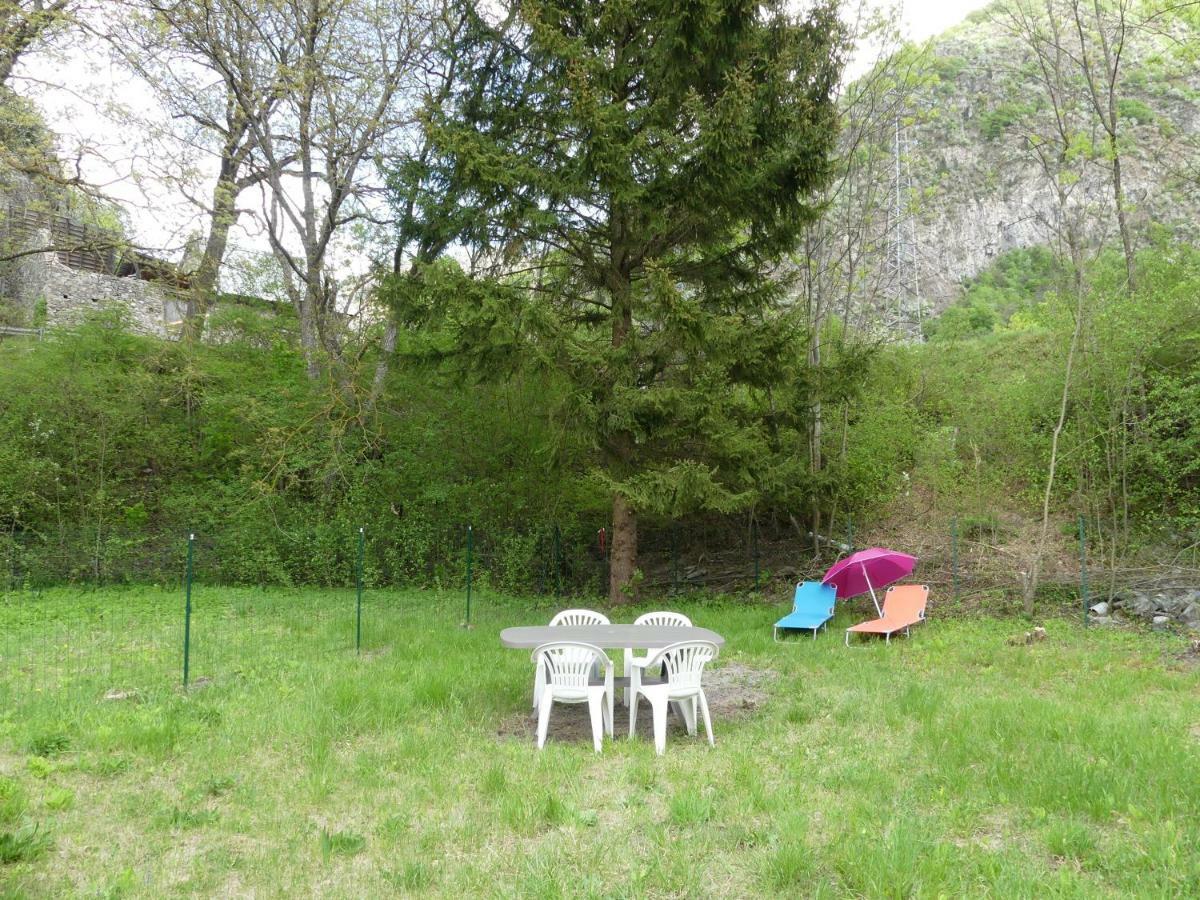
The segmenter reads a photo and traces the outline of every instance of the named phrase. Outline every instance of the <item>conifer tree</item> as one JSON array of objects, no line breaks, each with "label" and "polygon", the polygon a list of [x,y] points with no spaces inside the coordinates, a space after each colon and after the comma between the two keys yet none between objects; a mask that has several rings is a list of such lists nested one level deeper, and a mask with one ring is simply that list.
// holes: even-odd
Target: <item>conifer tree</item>
[{"label": "conifer tree", "polygon": [[827,178],[837,121],[831,95],[840,74],[843,33],[833,5],[821,3],[799,18],[783,3],[727,0],[521,0],[495,13],[463,4],[463,22],[448,49],[457,77],[450,95],[430,104],[425,119],[431,152],[398,168],[392,185],[405,202],[401,243],[434,246],[451,234],[472,260],[467,272],[448,259],[394,278],[389,294],[403,320],[438,326],[438,352],[469,361],[481,377],[502,378],[512,367],[539,364],[558,369],[575,389],[565,416],[586,424],[595,441],[595,476],[612,496],[611,603],[626,602],[636,591],[638,513],[674,515],[700,510],[732,511],[753,502],[755,461],[763,449],[763,428],[749,393],[776,382],[796,347],[794,321],[783,304],[778,264],[818,212],[809,199]]}]

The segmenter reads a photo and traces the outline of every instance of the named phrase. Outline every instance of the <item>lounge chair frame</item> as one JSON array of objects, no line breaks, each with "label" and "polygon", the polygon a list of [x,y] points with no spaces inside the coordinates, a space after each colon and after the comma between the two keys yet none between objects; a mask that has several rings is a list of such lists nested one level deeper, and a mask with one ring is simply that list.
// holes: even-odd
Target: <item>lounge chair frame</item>
[{"label": "lounge chair frame", "polygon": [[[884,636],[886,644],[890,644],[890,637],[903,630],[905,637],[911,637],[911,627],[924,622],[926,618],[926,606],[930,590],[928,585],[897,585],[889,588],[885,595],[883,607],[883,614],[879,619],[869,621],[882,623],[888,621],[888,595],[899,588],[920,588],[924,590],[924,601],[921,606],[916,612],[916,618],[898,621],[894,628],[856,631],[859,626],[852,626],[846,629],[845,636],[845,645],[850,648],[850,636],[852,632],[863,634],[875,634]],[[861,625],[869,623],[858,623]]]}]

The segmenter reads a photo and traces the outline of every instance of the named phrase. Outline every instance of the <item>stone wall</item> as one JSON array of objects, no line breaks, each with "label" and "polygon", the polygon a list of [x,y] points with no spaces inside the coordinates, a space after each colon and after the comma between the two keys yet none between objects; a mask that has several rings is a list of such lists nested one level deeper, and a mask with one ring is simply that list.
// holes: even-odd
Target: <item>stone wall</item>
[{"label": "stone wall", "polygon": [[183,316],[185,299],[178,290],[159,282],[146,280],[135,275],[122,276],[70,267],[52,250],[21,255],[25,251],[56,246],[49,227],[30,227],[28,222],[7,221],[3,212],[36,204],[38,199],[28,184],[11,176],[0,182],[0,246],[16,258],[0,263],[0,324],[69,326],[94,311],[118,305],[127,310],[131,329],[140,333],[165,337],[176,333]]},{"label": "stone wall", "polygon": [[[33,324],[38,308],[44,305],[45,324],[69,326],[94,311],[118,305],[128,310],[131,329],[137,332],[166,337],[175,330],[168,325],[181,319],[183,299],[176,293],[158,284],[135,277],[121,277],[100,273],[72,269],[61,262],[53,252],[25,256],[8,264],[0,282],[6,305],[28,324]],[[49,246],[49,232],[37,236]]]}]

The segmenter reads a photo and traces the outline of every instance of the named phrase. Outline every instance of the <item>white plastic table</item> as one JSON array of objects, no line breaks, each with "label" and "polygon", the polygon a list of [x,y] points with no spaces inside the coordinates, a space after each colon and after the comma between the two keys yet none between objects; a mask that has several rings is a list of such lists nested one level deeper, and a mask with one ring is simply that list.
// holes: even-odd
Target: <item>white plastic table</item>
[{"label": "white plastic table", "polygon": [[519,626],[506,628],[500,632],[500,643],[505,647],[517,649],[534,649],[544,643],[563,641],[587,643],[606,649],[632,648],[637,649],[658,649],[682,641],[699,640],[710,641],[722,647],[725,639],[711,630],[698,627],[620,624],[603,625],[557,626]]}]

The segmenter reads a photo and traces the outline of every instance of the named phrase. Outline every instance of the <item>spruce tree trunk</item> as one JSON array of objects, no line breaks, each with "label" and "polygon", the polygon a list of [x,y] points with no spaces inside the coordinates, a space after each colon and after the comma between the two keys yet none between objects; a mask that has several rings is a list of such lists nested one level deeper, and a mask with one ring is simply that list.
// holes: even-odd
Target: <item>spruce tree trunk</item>
[{"label": "spruce tree trunk", "polygon": [[[814,476],[814,480],[818,479],[823,469],[822,443],[823,439],[823,410],[819,393],[812,402],[809,435],[810,472]],[[810,516],[810,528],[813,535],[813,542],[814,557],[820,554],[820,535],[822,524],[821,498],[815,490],[811,495]],[[809,365],[815,370],[819,371],[821,363],[821,354],[819,322],[813,328],[809,349]]]},{"label": "spruce tree trunk", "polygon": [[635,580],[637,557],[637,513],[626,499],[619,494],[613,494],[613,535],[610,562],[609,602],[613,607],[630,603],[636,599],[637,587]]},{"label": "spruce tree trunk", "polygon": [[[636,600],[637,586],[634,580],[637,566],[637,514],[627,498],[614,491],[613,504],[613,534],[610,567],[609,600],[614,607]],[[623,217],[618,210],[614,210],[612,221],[611,267],[608,278],[612,300],[612,346],[615,351],[625,344],[632,331],[632,281],[622,240],[624,234]],[[616,477],[626,477],[634,460],[634,435],[624,430],[611,435],[607,462]],[[633,384],[634,374],[627,363],[614,374],[613,384]]]}]

